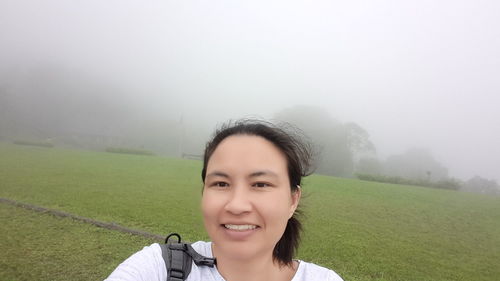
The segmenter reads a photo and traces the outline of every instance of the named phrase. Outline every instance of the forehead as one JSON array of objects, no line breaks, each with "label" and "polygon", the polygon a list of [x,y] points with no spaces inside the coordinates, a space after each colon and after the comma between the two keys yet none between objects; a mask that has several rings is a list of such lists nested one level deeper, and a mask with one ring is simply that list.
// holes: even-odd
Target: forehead
[{"label": "forehead", "polygon": [[268,169],[278,173],[287,172],[287,160],[284,154],[276,145],[262,137],[250,135],[234,135],[226,138],[218,145],[208,161],[207,170],[224,168],[238,169]]}]

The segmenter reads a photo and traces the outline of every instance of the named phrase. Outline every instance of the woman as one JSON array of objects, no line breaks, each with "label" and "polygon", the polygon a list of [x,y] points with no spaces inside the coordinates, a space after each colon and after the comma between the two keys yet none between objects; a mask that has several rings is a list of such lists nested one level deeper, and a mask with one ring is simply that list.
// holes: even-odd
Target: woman
[{"label": "woman", "polygon": [[[243,120],[222,127],[207,145],[205,150],[202,175],[204,185],[201,205],[206,229],[213,242],[196,242],[191,245],[200,254],[217,259],[217,267],[198,267],[193,263],[191,272],[186,280],[191,281],[201,280],[236,281],[256,280],[303,281],[322,280],[343,281],[334,271],[306,262],[292,259],[299,242],[301,228],[297,210],[301,196],[301,178],[309,174],[311,157],[310,149],[292,133],[266,122]],[[154,244],[143,249],[126,260],[106,280],[166,280],[167,274],[159,245]]]}]

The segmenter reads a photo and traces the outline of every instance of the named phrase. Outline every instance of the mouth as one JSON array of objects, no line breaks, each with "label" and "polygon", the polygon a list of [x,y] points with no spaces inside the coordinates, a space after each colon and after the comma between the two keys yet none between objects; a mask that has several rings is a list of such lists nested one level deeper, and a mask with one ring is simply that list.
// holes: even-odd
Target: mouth
[{"label": "mouth", "polygon": [[222,224],[223,227],[230,230],[237,231],[244,231],[253,230],[259,227],[257,225],[245,224],[238,225],[236,224]]}]

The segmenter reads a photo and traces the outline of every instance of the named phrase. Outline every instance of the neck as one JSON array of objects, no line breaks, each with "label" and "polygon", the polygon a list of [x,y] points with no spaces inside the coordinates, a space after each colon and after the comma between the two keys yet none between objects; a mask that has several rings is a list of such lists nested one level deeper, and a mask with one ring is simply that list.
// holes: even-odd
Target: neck
[{"label": "neck", "polygon": [[293,277],[297,268],[295,265],[291,266],[281,266],[273,260],[272,254],[264,256],[260,256],[249,259],[237,259],[226,257],[220,253],[217,254],[217,268],[220,274],[228,281],[246,281],[267,280],[290,281]]}]

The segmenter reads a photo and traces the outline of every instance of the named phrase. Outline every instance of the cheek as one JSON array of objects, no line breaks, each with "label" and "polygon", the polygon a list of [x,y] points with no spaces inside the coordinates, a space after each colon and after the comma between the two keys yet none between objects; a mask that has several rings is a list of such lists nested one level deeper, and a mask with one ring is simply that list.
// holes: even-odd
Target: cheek
[{"label": "cheek", "polygon": [[289,197],[278,196],[271,198],[263,199],[259,201],[260,208],[266,215],[270,219],[274,221],[278,224],[286,224],[289,218],[292,202],[290,198],[290,200],[284,199]]},{"label": "cheek", "polygon": [[204,217],[205,219],[209,213],[211,212],[210,208],[210,204],[209,199],[206,194],[205,192],[202,197],[201,203],[201,207],[202,213]]},{"label": "cheek", "polygon": [[218,199],[213,193],[212,195],[210,191],[205,191],[202,197],[201,204],[201,208],[203,216],[205,220],[206,221],[215,219],[215,218],[218,213],[220,209],[220,197],[218,201],[217,199]]}]

